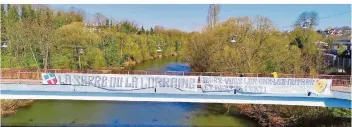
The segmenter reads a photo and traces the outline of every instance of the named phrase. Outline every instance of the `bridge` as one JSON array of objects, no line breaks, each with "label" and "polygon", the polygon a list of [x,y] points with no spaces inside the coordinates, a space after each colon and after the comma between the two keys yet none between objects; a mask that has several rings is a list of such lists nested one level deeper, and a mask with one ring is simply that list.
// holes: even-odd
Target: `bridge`
[{"label": "bridge", "polygon": [[[39,71],[3,71],[1,81],[1,99],[46,99],[69,100],[96,100],[119,101],[144,101],[167,102],[183,102],[206,103],[224,103],[247,104],[267,104],[290,105],[333,107],[351,108],[350,75],[332,76],[334,75],[315,75],[279,74],[279,78],[272,78],[272,74],[257,74],[253,73],[239,74],[227,72],[161,72],[139,71],[123,71],[101,70],[97,71],[89,70],[49,70],[43,73]],[[315,92],[312,83],[316,81],[322,81],[326,82],[323,93],[322,91]],[[54,74],[58,83],[51,83],[55,80],[45,80],[45,77],[49,77]],[[237,81],[238,85],[234,85]]]}]

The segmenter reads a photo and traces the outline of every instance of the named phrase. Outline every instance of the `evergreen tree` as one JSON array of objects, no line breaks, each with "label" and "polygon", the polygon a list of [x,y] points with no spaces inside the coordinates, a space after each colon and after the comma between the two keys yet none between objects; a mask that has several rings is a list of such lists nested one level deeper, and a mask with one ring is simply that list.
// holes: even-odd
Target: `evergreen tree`
[{"label": "evergreen tree", "polygon": [[150,34],[154,34],[154,31],[152,27],[150,29]]},{"label": "evergreen tree", "polygon": [[16,5],[9,5],[8,8],[8,12],[7,17],[9,25],[10,24],[12,24],[18,21],[19,21],[19,16],[18,9]]},{"label": "evergreen tree", "polygon": [[149,30],[147,29],[145,33],[148,35],[150,34]]},{"label": "evergreen tree", "polygon": [[1,13],[0,15],[1,19],[0,21],[1,25],[1,31],[2,37],[1,35],[1,40],[5,40],[6,38],[6,34],[5,36],[6,32],[6,31],[5,27],[6,28],[5,24],[5,20],[7,17],[5,14],[5,9],[4,4],[1,4],[1,8],[0,6],[1,10],[0,9]]},{"label": "evergreen tree", "polygon": [[105,23],[105,27],[108,28],[110,28],[110,23],[109,19],[106,19]]},{"label": "evergreen tree", "polygon": [[142,25],[141,29],[141,33],[144,34],[147,32],[145,30]]},{"label": "evergreen tree", "polygon": [[32,7],[32,5],[21,5],[21,11],[22,11],[21,15],[21,19],[24,20],[28,20],[26,19],[31,20],[34,18],[34,11]]}]

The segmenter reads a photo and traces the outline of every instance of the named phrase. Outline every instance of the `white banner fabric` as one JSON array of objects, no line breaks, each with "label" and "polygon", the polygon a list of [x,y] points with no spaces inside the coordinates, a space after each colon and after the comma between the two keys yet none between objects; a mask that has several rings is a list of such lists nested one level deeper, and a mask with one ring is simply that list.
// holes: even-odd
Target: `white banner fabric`
[{"label": "white banner fabric", "polygon": [[162,87],[171,88],[175,88],[184,91],[192,91],[196,92],[197,88],[198,76],[184,76],[162,75],[135,75],[113,74],[88,74],[66,73],[42,73],[42,83],[50,85],[64,85],[87,86],[92,86],[101,88],[121,90],[133,90],[153,88],[158,88]]},{"label": "white banner fabric", "polygon": [[253,77],[230,77],[208,76],[200,76],[200,83],[203,91],[214,92],[229,91],[236,90],[241,93],[254,94],[260,93],[271,94],[293,94],[302,93],[306,94],[309,92],[317,94],[327,95],[330,96],[331,94],[331,88],[332,80],[326,79],[322,79],[300,78],[275,78]]}]

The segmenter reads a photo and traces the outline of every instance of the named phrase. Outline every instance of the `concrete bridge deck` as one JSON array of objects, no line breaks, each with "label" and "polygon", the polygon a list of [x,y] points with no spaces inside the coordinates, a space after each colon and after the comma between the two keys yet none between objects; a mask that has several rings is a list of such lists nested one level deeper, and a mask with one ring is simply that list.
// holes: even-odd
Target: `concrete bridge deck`
[{"label": "concrete bridge deck", "polygon": [[[32,85],[41,84],[42,82],[41,80],[37,80],[25,79],[1,79],[0,82],[0,84],[23,84]],[[332,90],[338,92],[344,92],[349,93],[347,92],[351,93],[351,87],[345,86],[332,86]]]},{"label": "concrete bridge deck", "polygon": [[1,84],[1,99],[46,99],[69,100],[96,100],[119,101],[145,101],[168,102],[183,102],[206,103],[226,103],[249,104],[267,104],[290,105],[313,106],[332,107],[351,108],[351,93],[347,92],[332,92],[333,96],[331,97],[321,97],[317,96],[313,97],[309,97],[303,94],[284,94],[280,95],[260,94],[245,94],[229,92],[216,93],[208,92],[202,92],[201,88],[198,88],[197,92],[180,91],[172,88],[157,88],[155,92],[155,88],[129,91],[111,91],[98,88],[92,86],[88,87],[82,86],[60,85],[38,85],[16,84],[4,85],[6,84]]},{"label": "concrete bridge deck", "polygon": [[[314,78],[332,79],[331,95],[328,96],[316,95],[307,96],[307,94],[290,94],[286,93],[280,94],[250,94],[237,92],[235,95],[234,91],[222,92],[203,92],[199,84],[196,92],[183,91],[173,88],[152,88],[128,91],[110,90],[93,86],[56,85],[42,85],[41,76],[41,72],[14,72],[13,74],[4,79],[0,79],[1,99],[47,99],[70,100],[98,100],[121,101],[148,101],[171,102],[183,102],[206,103],[227,103],[250,104],[268,104],[291,105],[314,106],[351,108],[351,97],[350,76],[340,76],[322,75]],[[199,75],[197,72],[197,74],[180,72],[174,74],[170,72],[163,72],[163,75],[178,75],[181,73],[185,76],[190,74],[195,75]],[[155,73],[143,71],[144,72],[138,72],[130,71],[136,74],[155,74]],[[306,76],[287,75],[284,77],[303,78]],[[225,75],[225,73],[221,73],[217,76]],[[209,74],[207,73],[200,73],[200,75]],[[258,78],[261,74],[255,74]],[[217,74],[215,73],[209,73],[210,75]],[[131,74],[129,70],[127,74]],[[9,75],[13,73],[5,73]],[[308,76],[307,78],[313,78]]]}]

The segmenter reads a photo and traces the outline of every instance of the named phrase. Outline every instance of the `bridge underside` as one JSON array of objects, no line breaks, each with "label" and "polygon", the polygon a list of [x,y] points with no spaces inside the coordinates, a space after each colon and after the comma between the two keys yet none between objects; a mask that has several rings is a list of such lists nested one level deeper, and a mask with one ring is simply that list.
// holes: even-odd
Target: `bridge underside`
[{"label": "bridge underside", "polygon": [[156,92],[152,89],[148,90],[124,92],[109,91],[99,90],[95,88],[87,89],[88,88],[82,89],[78,87],[74,88],[74,90],[72,86],[67,86],[29,85],[1,85],[1,99],[36,99],[59,100],[95,100],[118,101],[142,101],[165,102],[181,102],[204,103],[224,103],[247,104],[267,104],[290,105],[313,106],[332,107],[351,108],[351,93],[333,92],[333,98],[319,97],[314,97],[300,96],[302,97],[283,96],[255,95],[242,94],[224,93],[220,95],[211,93],[191,93],[183,92],[164,89],[165,90],[160,89]]}]

